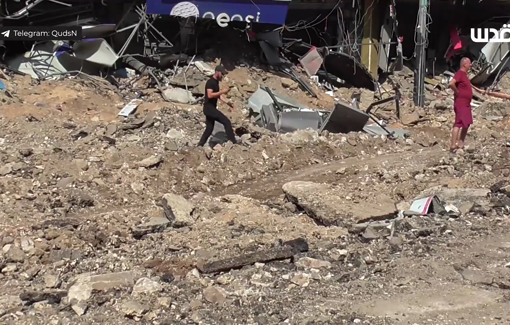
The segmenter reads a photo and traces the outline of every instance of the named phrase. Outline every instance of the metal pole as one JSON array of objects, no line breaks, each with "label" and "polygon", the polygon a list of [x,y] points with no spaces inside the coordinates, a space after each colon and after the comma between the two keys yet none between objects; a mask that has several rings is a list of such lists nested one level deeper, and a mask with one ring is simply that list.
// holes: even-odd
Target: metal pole
[{"label": "metal pole", "polygon": [[420,0],[420,4],[418,14],[418,24],[416,32],[417,33],[415,74],[414,83],[414,95],[413,97],[415,105],[420,107],[424,107],[425,95],[425,88],[424,82],[426,70],[426,57],[427,39],[428,35],[427,26],[428,0]]}]

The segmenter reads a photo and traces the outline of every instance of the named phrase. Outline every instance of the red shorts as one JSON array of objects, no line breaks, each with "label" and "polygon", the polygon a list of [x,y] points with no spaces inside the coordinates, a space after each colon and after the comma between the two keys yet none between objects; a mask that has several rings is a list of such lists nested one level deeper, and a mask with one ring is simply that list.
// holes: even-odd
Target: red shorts
[{"label": "red shorts", "polygon": [[473,122],[472,115],[471,107],[464,107],[466,106],[456,107],[454,105],[455,119],[454,127],[464,128],[468,128]]}]

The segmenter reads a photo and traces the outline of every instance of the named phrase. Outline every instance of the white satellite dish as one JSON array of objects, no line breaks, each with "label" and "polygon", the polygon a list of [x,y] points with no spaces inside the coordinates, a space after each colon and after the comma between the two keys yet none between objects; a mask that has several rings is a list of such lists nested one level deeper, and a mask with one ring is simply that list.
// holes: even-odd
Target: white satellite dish
[{"label": "white satellite dish", "polygon": [[170,15],[175,16],[186,18],[190,17],[194,17],[198,18],[199,16],[199,10],[197,6],[190,2],[186,1],[182,2],[175,4],[170,13]]}]

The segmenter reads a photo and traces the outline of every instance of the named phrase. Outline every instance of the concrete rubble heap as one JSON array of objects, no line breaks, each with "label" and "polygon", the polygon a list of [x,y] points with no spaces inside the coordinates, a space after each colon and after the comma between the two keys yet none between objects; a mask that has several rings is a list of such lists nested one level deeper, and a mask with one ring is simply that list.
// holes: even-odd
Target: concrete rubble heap
[{"label": "concrete rubble heap", "polygon": [[[474,100],[474,124],[469,131],[466,148],[453,153],[448,151],[453,120],[452,93],[439,76],[425,80],[425,105],[414,105],[414,72],[405,65],[377,82],[368,67],[357,61],[347,61],[362,67],[334,84],[317,77],[323,64],[310,64],[319,58],[329,65],[328,73],[345,74],[331,62],[348,62],[299,43],[275,46],[270,36],[224,28],[217,44],[191,55],[167,54],[155,67],[120,54],[106,76],[92,71],[49,76],[34,75],[6,60],[0,71],[0,171],[0,324],[155,324],[445,324],[472,325],[509,324],[510,318],[510,102],[482,94]],[[205,83],[220,62],[229,72],[219,86],[232,88],[226,97],[233,106],[218,106],[231,120],[240,143],[225,142],[224,131],[217,125],[209,143],[203,149],[196,146],[205,127],[202,104]],[[510,75],[503,74],[497,84],[503,89],[510,84]],[[110,44],[98,43],[106,60]],[[286,61],[281,65],[268,63],[272,58]]]}]

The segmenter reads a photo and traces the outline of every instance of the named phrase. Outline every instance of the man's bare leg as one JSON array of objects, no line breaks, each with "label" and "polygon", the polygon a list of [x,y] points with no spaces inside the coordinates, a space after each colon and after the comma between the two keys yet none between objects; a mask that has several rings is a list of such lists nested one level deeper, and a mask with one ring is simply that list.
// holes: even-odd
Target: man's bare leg
[{"label": "man's bare leg", "polygon": [[459,138],[460,128],[454,126],[452,131],[452,135],[450,149],[452,151],[458,148],[457,146],[457,142]]},{"label": "man's bare leg", "polygon": [[458,146],[460,149],[464,149],[464,145],[468,130],[468,127],[464,127],[466,128],[462,128],[458,142]]}]

